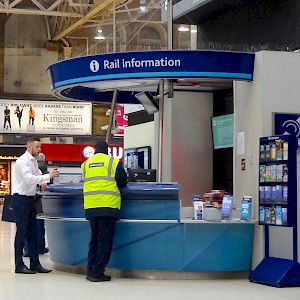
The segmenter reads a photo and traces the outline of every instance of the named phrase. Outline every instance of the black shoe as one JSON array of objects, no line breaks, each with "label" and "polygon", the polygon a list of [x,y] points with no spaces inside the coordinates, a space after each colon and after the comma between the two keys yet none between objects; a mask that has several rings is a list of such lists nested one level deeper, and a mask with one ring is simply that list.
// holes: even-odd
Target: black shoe
[{"label": "black shoe", "polygon": [[28,250],[24,250],[23,253],[23,257],[29,257],[29,253]]},{"label": "black shoe", "polygon": [[40,255],[45,254],[49,252],[49,249],[47,248],[43,248],[45,249],[39,250],[39,254],[42,254]]},{"label": "black shoe", "polygon": [[41,266],[41,265],[37,265],[39,266],[31,267],[30,270],[35,272],[38,273],[49,273],[53,270],[49,269],[46,269]]},{"label": "black shoe", "polygon": [[36,272],[34,270],[28,269],[25,265],[21,267],[15,269],[15,273],[26,274],[35,274]]},{"label": "black shoe", "polygon": [[103,275],[96,276],[98,277],[86,276],[86,279],[92,282],[98,282],[111,281],[111,276],[106,275],[102,274]]}]

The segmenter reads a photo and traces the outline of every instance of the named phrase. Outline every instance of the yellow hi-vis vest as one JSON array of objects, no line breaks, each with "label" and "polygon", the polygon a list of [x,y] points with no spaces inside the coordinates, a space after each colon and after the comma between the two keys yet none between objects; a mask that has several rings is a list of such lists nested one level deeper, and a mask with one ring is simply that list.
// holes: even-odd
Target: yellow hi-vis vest
[{"label": "yellow hi-vis vest", "polygon": [[83,178],[84,184],[83,188],[84,202],[84,209],[100,208],[104,207],[115,208],[120,209],[121,203],[120,191],[119,190],[115,178],[116,169],[119,162],[119,160],[115,158],[105,154],[101,153],[97,153],[87,160],[81,166],[83,173]]}]

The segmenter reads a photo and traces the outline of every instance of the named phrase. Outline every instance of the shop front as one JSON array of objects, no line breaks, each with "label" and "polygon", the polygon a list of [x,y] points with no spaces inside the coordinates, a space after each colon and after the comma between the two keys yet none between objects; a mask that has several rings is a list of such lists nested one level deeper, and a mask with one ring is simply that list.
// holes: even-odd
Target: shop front
[{"label": "shop front", "polygon": [[0,148],[0,195],[1,203],[3,203],[5,199],[5,197],[11,195],[12,186],[13,184],[12,179],[12,175],[14,170],[15,162],[19,156],[23,154],[26,148],[23,146],[5,146],[1,145]]}]

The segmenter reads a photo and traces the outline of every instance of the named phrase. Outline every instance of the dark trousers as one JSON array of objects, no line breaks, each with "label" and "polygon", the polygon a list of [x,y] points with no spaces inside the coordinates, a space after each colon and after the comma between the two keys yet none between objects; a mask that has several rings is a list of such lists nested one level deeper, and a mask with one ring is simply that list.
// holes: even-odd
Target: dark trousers
[{"label": "dark trousers", "polygon": [[90,217],[89,221],[92,233],[91,234],[91,239],[89,245],[87,273],[88,276],[97,277],[104,273],[106,265],[109,261],[112,249],[113,242],[116,222],[116,218],[110,217]]},{"label": "dark trousers", "polygon": [[30,267],[34,267],[40,264],[39,259],[37,247],[37,228],[36,213],[34,205],[34,197],[28,196],[23,196],[18,194],[14,194],[12,199],[13,201],[13,209],[15,214],[16,226],[16,231],[14,247],[15,251],[15,263],[16,269],[20,268],[24,265],[23,258],[23,252],[24,242],[27,237],[28,243],[28,249],[30,260]]},{"label": "dark trousers", "polygon": [[4,130],[7,122],[10,128],[11,128],[11,122],[10,117],[4,117],[4,128],[3,126]]},{"label": "dark trousers", "polygon": [[29,117],[29,126],[30,124],[34,125],[34,117]]},{"label": "dark trousers", "polygon": [[[45,248],[45,223],[43,219],[37,219],[37,234],[38,252],[39,252],[43,251]],[[26,238],[24,245],[24,250],[27,251],[28,251],[28,243]]]}]

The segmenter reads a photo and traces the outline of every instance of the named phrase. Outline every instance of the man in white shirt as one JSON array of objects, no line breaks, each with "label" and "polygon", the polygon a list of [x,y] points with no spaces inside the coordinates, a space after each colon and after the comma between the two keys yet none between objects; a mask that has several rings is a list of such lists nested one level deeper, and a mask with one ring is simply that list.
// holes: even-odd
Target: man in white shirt
[{"label": "man in white shirt", "polygon": [[[16,160],[13,190],[13,207],[15,215],[17,229],[16,233],[14,246],[15,250],[15,273],[29,274],[40,273],[48,273],[53,270],[43,268],[40,263],[37,246],[37,230],[36,213],[34,205],[34,198],[36,194],[36,186],[40,185],[42,191],[45,190],[50,179],[59,175],[57,169],[51,170],[49,174],[42,175],[42,173],[39,169],[38,164],[36,159],[41,151],[41,143],[39,137],[30,137],[27,142],[27,151]],[[23,260],[23,250],[24,242],[27,237],[28,243],[28,248],[30,260],[30,269],[28,269]]]}]

